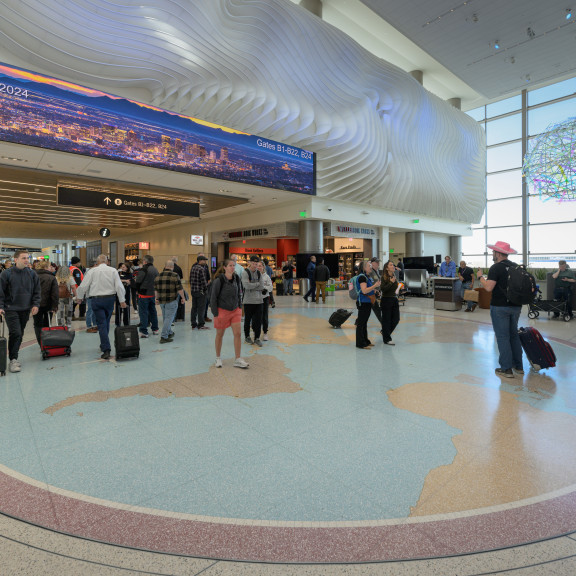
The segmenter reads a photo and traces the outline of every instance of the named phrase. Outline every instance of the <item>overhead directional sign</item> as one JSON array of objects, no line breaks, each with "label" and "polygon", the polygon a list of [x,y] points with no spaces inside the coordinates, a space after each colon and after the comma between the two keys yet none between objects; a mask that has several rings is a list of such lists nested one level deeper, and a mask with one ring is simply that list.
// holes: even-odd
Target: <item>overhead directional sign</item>
[{"label": "overhead directional sign", "polygon": [[147,196],[136,196],[84,189],[62,187],[58,186],[58,204],[70,206],[138,212],[152,213],[158,215],[170,215],[192,217],[199,217],[199,203],[160,199]]}]

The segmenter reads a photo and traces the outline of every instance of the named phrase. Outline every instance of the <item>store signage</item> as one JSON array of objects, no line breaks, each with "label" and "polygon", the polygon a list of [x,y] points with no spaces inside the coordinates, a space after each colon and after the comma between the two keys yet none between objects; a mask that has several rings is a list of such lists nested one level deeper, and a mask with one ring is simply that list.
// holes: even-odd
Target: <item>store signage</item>
[{"label": "store signage", "polygon": [[0,64],[0,139],[9,142],[183,173],[310,195],[316,195],[316,157],[313,152],[163,109],[36,73]]},{"label": "store signage", "polygon": [[203,246],[204,244],[204,237],[201,235],[191,235],[191,245],[199,246]]},{"label": "store signage", "polygon": [[61,254],[64,252],[61,250],[52,250],[52,253],[57,254]]},{"label": "store signage", "polygon": [[105,238],[110,236],[111,232],[109,228],[103,227],[104,228],[100,228],[99,233],[101,237]]},{"label": "store signage", "polygon": [[378,235],[376,229],[362,225],[348,224],[339,224],[332,222],[326,222],[323,228],[325,236],[332,237],[342,237],[358,239],[372,239]]},{"label": "store signage", "polygon": [[160,199],[154,197],[119,194],[110,192],[76,188],[59,187],[57,194],[57,204],[63,205],[135,212],[142,212],[160,215],[171,215],[191,217],[199,217],[199,204],[197,203]]},{"label": "store signage", "polygon": [[259,254],[274,255],[278,252],[276,248],[236,248],[232,247],[229,251],[230,253],[243,254]]},{"label": "store signage", "polygon": [[138,244],[138,248],[141,250],[149,250],[149,242],[139,242]]},{"label": "store signage", "polygon": [[291,236],[298,237],[298,224],[294,223],[282,222],[261,227],[241,230],[228,231],[214,234],[215,242],[256,238],[262,238],[266,237],[270,238]]}]

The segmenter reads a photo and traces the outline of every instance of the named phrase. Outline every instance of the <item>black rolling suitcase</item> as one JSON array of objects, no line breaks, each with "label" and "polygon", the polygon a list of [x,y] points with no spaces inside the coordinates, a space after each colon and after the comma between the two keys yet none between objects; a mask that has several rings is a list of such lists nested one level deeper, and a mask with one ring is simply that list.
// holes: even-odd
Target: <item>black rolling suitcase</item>
[{"label": "black rolling suitcase", "polygon": [[550,368],[556,366],[556,356],[550,344],[545,340],[537,329],[530,327],[524,328],[520,327],[518,331],[522,347],[534,371]]},{"label": "black rolling suitcase", "polygon": [[185,300],[184,302],[181,298],[177,299],[179,300],[175,320],[178,321],[185,321],[186,317],[185,316]]},{"label": "black rolling suitcase", "polygon": [[279,296],[284,295],[284,291],[283,282],[281,281],[275,283],[276,289],[276,296]]},{"label": "black rolling suitcase", "polygon": [[329,321],[330,325],[334,328],[341,328],[342,324],[352,315],[352,312],[345,309],[338,309],[330,316]]},{"label": "black rolling suitcase", "polygon": [[4,327],[4,317],[0,315],[0,323],[2,327],[0,338],[0,376],[5,376],[7,368],[7,339],[5,338]]},{"label": "black rolling suitcase", "polygon": [[140,344],[138,330],[137,326],[133,325],[129,326],[119,326],[115,328],[114,335],[114,342],[116,359],[131,358],[138,358],[140,351]]}]

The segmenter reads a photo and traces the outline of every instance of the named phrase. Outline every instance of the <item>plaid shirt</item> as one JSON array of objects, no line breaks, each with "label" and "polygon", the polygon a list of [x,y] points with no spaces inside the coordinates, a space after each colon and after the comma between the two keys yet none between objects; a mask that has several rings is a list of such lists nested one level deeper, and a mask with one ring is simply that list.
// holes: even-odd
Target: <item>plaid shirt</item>
[{"label": "plaid shirt", "polygon": [[197,263],[192,266],[190,273],[190,288],[191,292],[202,292],[206,293],[208,285],[207,283],[206,272],[207,267],[203,265]]},{"label": "plaid shirt", "polygon": [[173,302],[177,298],[179,290],[182,290],[182,285],[178,274],[169,270],[164,270],[154,279],[154,288],[158,295],[158,302],[166,304],[166,303]]}]

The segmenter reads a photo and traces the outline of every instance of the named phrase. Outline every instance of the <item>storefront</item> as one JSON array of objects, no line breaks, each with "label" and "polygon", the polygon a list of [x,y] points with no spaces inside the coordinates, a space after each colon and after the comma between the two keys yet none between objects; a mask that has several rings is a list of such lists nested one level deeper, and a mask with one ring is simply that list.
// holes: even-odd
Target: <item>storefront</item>
[{"label": "storefront", "polygon": [[376,229],[358,225],[333,222],[324,222],[324,241],[325,251],[334,253],[338,255],[339,263],[339,272],[340,280],[347,280],[357,273],[358,267],[363,260],[371,258],[376,252],[375,241],[377,238]]},{"label": "storefront", "polygon": [[138,259],[140,260],[144,255],[149,253],[150,249],[150,242],[134,242],[130,243],[124,243],[124,262],[125,262],[131,265],[134,260]]},{"label": "storefront", "polygon": [[212,239],[218,246],[218,260],[221,261],[233,254],[238,254],[238,262],[245,267],[251,255],[256,255],[262,258],[267,258],[271,267],[275,270],[282,268],[283,263],[291,259],[295,260],[295,256],[298,252],[298,227],[297,223],[286,222],[259,227],[222,232],[213,233]]}]

